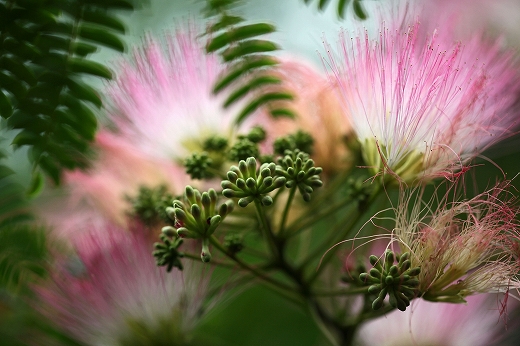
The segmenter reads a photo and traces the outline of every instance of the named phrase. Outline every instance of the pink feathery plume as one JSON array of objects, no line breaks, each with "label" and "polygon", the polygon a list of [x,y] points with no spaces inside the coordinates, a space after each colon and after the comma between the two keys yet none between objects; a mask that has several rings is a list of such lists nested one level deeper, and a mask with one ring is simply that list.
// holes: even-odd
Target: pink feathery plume
[{"label": "pink feathery plume", "polygon": [[314,67],[294,58],[282,58],[275,74],[282,79],[284,88],[293,93],[295,99],[285,106],[295,111],[296,119],[281,119],[277,120],[267,119],[268,127],[270,136],[275,138],[302,130],[311,134],[314,140],[314,150],[312,157],[318,167],[322,167],[327,173],[332,173],[348,166],[348,155],[343,140],[351,131],[350,124],[344,121],[343,110],[338,96],[337,85],[329,82],[325,75],[320,74]]},{"label": "pink feathery plume", "polygon": [[37,212],[53,229],[55,234],[63,238],[71,238],[93,226],[100,226],[109,223],[115,224],[128,229],[133,222],[128,215],[131,206],[127,198],[136,196],[141,186],[157,187],[164,184],[172,193],[180,192],[189,181],[182,167],[168,160],[159,160],[142,153],[126,140],[105,130],[101,130],[97,135],[94,147],[96,151],[96,159],[92,162],[92,166],[86,171],[72,171],[65,174],[64,184],[65,190],[59,195],[50,197],[45,204],[37,203]]},{"label": "pink feathery plume", "polygon": [[191,152],[200,150],[204,140],[214,135],[227,138],[235,131],[234,118],[238,113],[238,105],[223,110],[222,106],[225,96],[212,94],[212,89],[219,75],[224,71],[225,65],[220,63],[217,56],[205,53],[203,39],[198,37],[192,24],[186,29],[179,29],[174,33],[169,33],[161,40],[149,36],[141,47],[135,49],[131,59],[120,62],[117,77],[108,87],[108,96],[112,105],[110,115],[122,136],[129,140],[143,152],[153,157],[180,160]]},{"label": "pink feathery plume", "polygon": [[347,120],[351,123],[361,145],[365,161],[375,174],[383,172],[389,173],[408,183],[421,179],[453,174],[489,146],[511,134],[518,113],[514,107],[520,90],[520,78],[511,52],[503,52],[499,43],[486,41],[478,33],[468,42],[455,42],[450,34],[449,23],[428,35],[422,31],[418,21],[414,21],[409,26],[385,27],[381,30],[377,39],[370,39],[368,33],[349,39],[344,31],[341,35],[339,57],[328,54],[332,80],[338,83]]},{"label": "pink feathery plume", "polygon": [[90,232],[76,238],[74,242],[75,257],[57,260],[49,281],[36,288],[39,298],[38,309],[69,335],[88,345],[119,345],[125,341],[138,340],[151,345],[160,341],[176,344],[186,342],[201,313],[211,274],[211,267],[192,261],[185,264],[184,271],[174,270],[168,274],[163,267],[157,267],[151,254],[152,247],[141,231],[130,233],[118,227],[109,225],[102,228],[91,228]]}]

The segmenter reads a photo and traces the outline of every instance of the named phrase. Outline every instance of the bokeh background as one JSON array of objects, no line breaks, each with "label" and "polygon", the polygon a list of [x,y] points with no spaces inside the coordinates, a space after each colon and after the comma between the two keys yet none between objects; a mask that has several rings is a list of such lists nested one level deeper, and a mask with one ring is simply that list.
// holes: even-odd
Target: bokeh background
[{"label": "bokeh background", "polygon": [[[303,345],[321,345],[325,342],[316,326],[306,315],[276,295],[258,285],[251,284],[235,292],[223,292],[223,301],[207,315],[198,328],[197,333],[201,345],[209,342],[214,345]],[[354,18],[353,14],[349,12],[344,20],[339,20],[333,3],[323,12],[317,11],[316,4],[307,5],[301,0],[252,0],[243,2],[239,9],[247,20],[270,22],[276,25],[278,31],[269,38],[283,47],[279,55],[297,56],[312,64],[320,71],[325,71],[320,55],[325,53],[322,40],[326,39],[333,44],[340,30],[354,30],[365,27],[370,30],[379,24],[379,19],[371,15],[364,23]],[[166,31],[174,30],[177,23],[187,19],[197,21],[204,25],[201,11],[205,2],[201,0],[148,0],[141,8],[128,15],[120,16],[128,25],[126,40],[128,46],[127,53],[147,35],[161,36]],[[487,151],[484,155],[498,165],[510,179],[520,172],[520,136],[514,136]],[[520,47],[520,21],[500,19],[520,13],[520,0],[515,8],[505,7],[488,12],[491,21],[504,23],[504,27],[495,27],[494,31],[506,30],[509,42],[513,46]],[[26,157],[26,149],[20,149],[10,155],[7,164],[17,172],[15,179],[24,186],[28,185],[30,178],[30,166]],[[473,173],[481,189],[493,183],[501,171],[493,165],[482,160],[485,164],[474,169]],[[95,54],[94,58],[99,61],[111,63],[125,58],[125,54],[113,53],[107,49]],[[8,145],[14,133],[2,129],[0,136],[5,139],[0,143],[6,150],[12,152]],[[369,14],[385,0],[364,2]],[[520,187],[520,176],[513,181],[515,186]],[[0,333],[0,345],[6,341]],[[512,337],[511,345],[519,344]],[[516,313],[512,312],[511,318],[516,318]],[[516,29],[518,36],[513,35]]]}]

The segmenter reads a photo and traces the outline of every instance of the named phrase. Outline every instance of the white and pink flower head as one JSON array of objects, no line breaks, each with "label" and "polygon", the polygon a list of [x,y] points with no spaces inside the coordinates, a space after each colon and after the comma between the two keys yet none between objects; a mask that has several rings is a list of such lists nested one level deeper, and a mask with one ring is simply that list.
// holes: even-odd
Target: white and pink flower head
[{"label": "white and pink flower head", "polygon": [[163,39],[156,39],[149,36],[141,47],[135,49],[131,59],[120,62],[117,77],[108,87],[108,96],[112,105],[110,115],[121,135],[130,141],[143,152],[153,157],[180,161],[193,151],[201,151],[203,141],[215,135],[228,139],[235,130],[234,118],[238,113],[238,106],[223,109],[224,97],[212,95],[212,89],[219,76],[225,69],[225,65],[220,63],[216,55],[206,53],[204,49],[204,38],[197,38],[196,25],[190,25],[186,28],[177,28],[176,33],[167,33]]},{"label": "white and pink flower head", "polygon": [[168,273],[164,267],[157,267],[151,254],[151,245],[141,231],[130,234],[117,226],[106,226],[102,228],[94,228],[87,234],[77,237],[74,245],[77,256],[59,261],[48,282],[35,290],[41,299],[37,308],[56,324],[58,328],[86,345],[114,345],[127,344],[140,340],[141,344],[185,344],[201,313],[211,274],[211,268],[197,261],[185,262],[183,271],[175,269]]},{"label": "white and pink flower head", "polygon": [[513,60],[513,54],[502,50],[499,42],[485,41],[479,32],[468,42],[455,42],[451,34],[449,23],[430,33],[423,32],[417,19],[407,25],[406,18],[403,24],[382,28],[377,38],[372,40],[367,33],[350,39],[344,31],[340,37],[340,57],[335,57],[330,53],[327,63],[332,67],[331,78],[339,84],[347,121],[351,122],[361,146],[364,160],[374,174],[388,173],[407,183],[455,174],[470,160],[494,143],[510,134],[517,115],[514,106],[520,91],[520,77]]},{"label": "white and pink flower head", "polygon": [[520,288],[520,282],[517,276],[520,271],[518,247],[520,243],[520,227],[517,220],[519,211],[514,194],[511,190],[510,182],[504,182],[470,199],[464,200],[449,200],[448,193],[438,201],[433,198],[429,203],[422,202],[422,193],[404,193],[396,210],[396,223],[391,235],[395,241],[389,247],[397,247],[400,253],[410,253],[411,268],[420,267],[418,290],[420,296],[424,299],[432,301],[458,303],[464,302],[467,296],[482,293],[503,293]]}]

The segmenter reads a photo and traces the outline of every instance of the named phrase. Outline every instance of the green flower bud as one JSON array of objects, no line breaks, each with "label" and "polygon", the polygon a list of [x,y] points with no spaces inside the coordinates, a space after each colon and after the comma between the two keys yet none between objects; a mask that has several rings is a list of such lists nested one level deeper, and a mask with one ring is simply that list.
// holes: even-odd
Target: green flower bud
[{"label": "green flower bud", "polygon": [[262,197],[261,201],[262,205],[267,206],[269,206],[273,204],[273,200],[271,196],[267,195],[266,195]]},{"label": "green flower bud", "polygon": [[[419,295],[416,289],[420,282],[415,278],[420,272],[419,268],[410,269],[411,264],[409,252],[401,255],[395,255],[392,250],[387,250],[384,257],[386,261],[381,265],[379,257],[373,255],[369,257],[370,262],[374,267],[369,270],[369,273],[363,273],[359,275],[363,282],[370,284],[368,291],[371,294],[378,294],[378,296],[373,302],[372,306],[375,310],[381,308],[387,293],[389,297],[389,302],[391,306],[403,311],[410,305],[410,300]],[[398,264],[393,263],[397,258]]]},{"label": "green flower bud", "polygon": [[162,233],[171,238],[176,236],[176,229],[170,226],[166,226],[161,229]]}]

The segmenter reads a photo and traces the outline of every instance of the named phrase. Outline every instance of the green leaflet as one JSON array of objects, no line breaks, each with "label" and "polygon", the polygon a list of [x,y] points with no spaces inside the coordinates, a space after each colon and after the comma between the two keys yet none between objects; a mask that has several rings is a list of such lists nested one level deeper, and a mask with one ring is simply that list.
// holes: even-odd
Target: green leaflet
[{"label": "green leaflet", "polygon": [[[352,5],[354,13],[357,19],[364,20],[367,18],[367,14],[362,4],[361,5],[361,0],[352,0]],[[351,0],[338,0],[337,9],[337,13],[339,18],[344,19],[345,14],[347,6]],[[325,10],[330,1],[331,0],[318,0],[318,9],[321,11]],[[305,4],[309,4],[314,0],[303,0]]]},{"label": "green leaflet", "polygon": [[[275,31],[275,27],[272,25],[264,23],[258,23],[256,24],[246,25],[232,29],[217,36],[210,41],[207,46],[206,49],[208,53],[213,52],[235,42],[258,36],[265,34],[271,33]],[[229,26],[227,22],[225,26]],[[227,20],[227,16],[225,19]]]},{"label": "green leaflet", "polygon": [[226,100],[224,104],[224,108],[228,107],[232,104],[245,96],[253,90],[269,84],[279,84],[282,82],[279,78],[271,76],[264,76],[260,75],[262,76],[256,77],[251,79],[248,83],[234,91]]},{"label": "green leaflet", "polygon": [[246,117],[260,107],[272,101],[289,100],[293,100],[293,96],[289,93],[275,92],[268,92],[256,98],[247,105],[241,113],[240,113],[235,121],[238,125],[247,118]]},{"label": "green leaflet", "polygon": [[276,65],[278,63],[276,59],[272,57],[268,56],[257,56],[251,57],[234,65],[229,68],[230,71],[218,80],[217,81],[213,89],[213,93],[218,93],[227,87],[242,76],[254,70],[255,69],[268,67]]},{"label": "green leaflet", "polygon": [[[30,158],[36,166],[35,172],[43,171],[58,184],[63,170],[86,166],[85,157],[97,128],[97,119],[90,106],[102,108],[102,102],[98,92],[80,78],[87,76],[109,79],[113,76],[107,67],[87,58],[101,46],[124,52],[125,46],[119,35],[126,32],[125,24],[114,14],[120,10],[133,10],[133,1],[121,0],[66,0],[18,0],[14,1],[0,0],[0,32],[3,38],[0,44],[0,111],[2,117],[9,118],[7,123],[10,128],[21,130],[11,144],[16,147],[29,146]],[[43,180],[38,173],[34,173],[30,193],[37,193]]]}]

